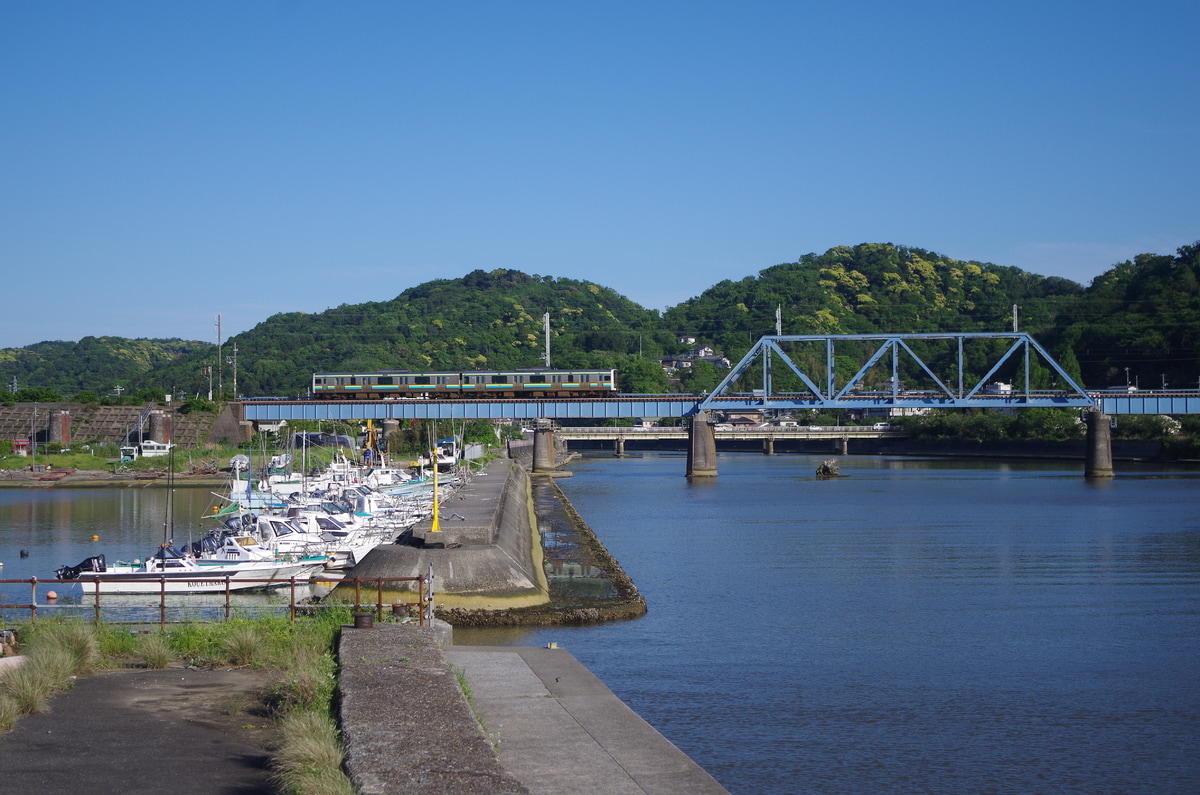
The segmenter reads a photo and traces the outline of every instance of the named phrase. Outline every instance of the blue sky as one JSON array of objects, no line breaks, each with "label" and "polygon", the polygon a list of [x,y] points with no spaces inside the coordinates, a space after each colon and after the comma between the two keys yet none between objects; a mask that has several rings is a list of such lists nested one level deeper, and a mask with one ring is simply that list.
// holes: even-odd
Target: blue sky
[{"label": "blue sky", "polygon": [[1141,252],[1169,253],[1200,238],[1200,63],[1192,43],[1200,16],[1198,2],[537,2],[106,2],[0,3],[0,257],[5,278],[0,347],[104,335],[215,340],[218,313],[226,340],[273,314],[388,299],[421,282],[499,268],[598,282],[649,308],[671,307],[712,285],[839,245],[887,241],[1085,282]]}]

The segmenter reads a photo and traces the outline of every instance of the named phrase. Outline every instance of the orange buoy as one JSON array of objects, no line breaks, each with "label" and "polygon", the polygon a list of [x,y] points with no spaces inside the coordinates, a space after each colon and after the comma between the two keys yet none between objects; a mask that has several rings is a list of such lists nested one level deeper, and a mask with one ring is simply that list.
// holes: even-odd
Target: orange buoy
[{"label": "orange buoy", "polygon": [[55,601],[57,598],[57,593],[52,590],[47,592],[46,596],[47,600],[51,601]]},{"label": "orange buoy", "polygon": [[98,541],[100,539],[99,538],[98,534],[93,534],[92,536],[92,540],[94,541]]}]

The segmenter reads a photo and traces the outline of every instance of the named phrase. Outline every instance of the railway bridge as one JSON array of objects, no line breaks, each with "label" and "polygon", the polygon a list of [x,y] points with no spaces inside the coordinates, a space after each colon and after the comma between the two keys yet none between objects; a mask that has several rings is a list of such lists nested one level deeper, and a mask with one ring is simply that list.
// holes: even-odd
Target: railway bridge
[{"label": "railway bridge", "polygon": [[[536,423],[534,471],[553,471],[553,420],[688,417],[688,477],[716,477],[714,413],[744,411],[801,413],[812,410],[852,410],[870,414],[963,408],[1015,409],[1041,407],[1072,408],[1082,411],[1087,427],[1085,476],[1112,477],[1110,416],[1125,414],[1200,414],[1200,391],[1086,391],[1026,332],[867,335],[779,335],[762,337],[712,392],[705,395],[624,395],[608,398],[533,399],[480,397],[452,400],[409,399],[336,401],[263,399],[242,402],[242,420],[257,423],[285,420],[380,420],[386,425],[404,419],[506,419]],[[883,389],[863,389],[868,381],[885,385]],[[967,373],[984,372],[983,377],[968,377]]]}]

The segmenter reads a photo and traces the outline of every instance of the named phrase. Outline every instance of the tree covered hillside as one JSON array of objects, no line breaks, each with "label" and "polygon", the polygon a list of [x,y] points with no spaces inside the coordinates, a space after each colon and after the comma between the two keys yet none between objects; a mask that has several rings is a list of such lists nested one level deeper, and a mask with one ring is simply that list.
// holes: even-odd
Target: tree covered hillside
[{"label": "tree covered hillside", "polygon": [[[543,313],[550,313],[552,362],[553,366],[616,365],[616,360],[643,351],[650,357],[662,356],[663,345],[672,341],[661,330],[658,313],[640,307],[609,288],[583,281],[530,276],[516,270],[474,271],[459,279],[439,279],[408,289],[390,301],[341,306],[317,314],[289,313],[272,316],[250,331],[229,340],[239,347],[239,391],[246,395],[304,395],[314,371],[394,369],[485,369],[541,366],[544,348]],[[182,382],[206,362],[203,356],[180,360],[154,373],[155,379]],[[228,387],[232,377],[227,365],[224,380]]]},{"label": "tree covered hillside", "polygon": [[[761,335],[774,334],[778,306],[784,334],[1011,331],[1013,306],[1018,305],[1019,329],[1033,334],[1070,373],[1091,389],[1124,382],[1125,372],[1142,387],[1198,387],[1200,375],[1200,244],[1184,247],[1175,256],[1143,255],[1114,267],[1085,288],[1073,282],[988,263],[955,260],[923,249],[883,244],[838,247],[767,268],[739,281],[725,280],[660,315],[597,283],[504,270],[477,270],[455,279],[437,279],[407,289],[391,300],[341,306],[317,314],[281,313],[226,341],[222,354],[227,360],[237,345],[238,395],[305,395],[313,371],[395,369],[473,369],[534,367],[542,365],[544,312],[550,315],[552,365],[617,367],[624,391],[661,392],[669,388],[658,359],[687,351],[689,336],[737,361]],[[107,395],[117,383],[132,391],[148,389],[205,395],[211,366],[229,397],[233,395],[233,362],[220,362],[214,344],[173,340],[130,340],[104,337],[0,350],[0,377],[6,387],[15,375],[21,387],[58,389],[66,396],[85,390]],[[710,388],[722,374],[707,362],[698,362],[678,387],[688,392]],[[803,366],[824,367],[824,356],[814,353]],[[836,364],[838,375],[849,362]]]},{"label": "tree covered hillside", "polygon": [[1063,307],[1047,337],[1058,350],[1069,351],[1077,360],[1082,377],[1089,387],[1122,386],[1128,381],[1145,389],[1175,388],[1180,389],[1200,389],[1200,243],[1180,248],[1175,256],[1146,254],[1117,265],[1094,281],[1079,299]]},{"label": "tree covered hillside", "polygon": [[920,249],[883,244],[865,244],[853,247],[839,246],[819,255],[807,254],[794,263],[780,264],[737,282],[722,281],[699,296],[667,310],[663,317],[669,327],[688,331],[729,352],[745,351],[762,335],[775,333],[775,308],[781,308],[783,334],[906,333],[941,331],[1011,331],[1013,304],[1020,305],[1020,328],[1034,333],[1052,323],[1055,312],[1083,293],[1081,285],[1056,277],[1043,277],[1014,268],[956,260]]},{"label": "tree covered hillside", "polygon": [[86,337],[77,342],[48,341],[18,349],[0,349],[0,373],[4,379],[0,388],[8,389],[15,378],[19,389],[52,390],[67,396],[86,390],[102,395],[112,392],[118,386],[127,389],[136,389],[143,385],[149,373],[166,368],[173,362],[182,359],[193,360],[210,359],[217,346],[210,343],[172,339],[129,339],[117,337]]}]

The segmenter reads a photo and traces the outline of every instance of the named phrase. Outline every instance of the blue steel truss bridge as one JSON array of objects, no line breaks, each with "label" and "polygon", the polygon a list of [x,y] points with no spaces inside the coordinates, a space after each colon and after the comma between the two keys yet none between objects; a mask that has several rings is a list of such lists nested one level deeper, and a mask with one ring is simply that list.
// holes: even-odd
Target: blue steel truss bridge
[{"label": "blue steel truss bridge", "polygon": [[1085,390],[1027,332],[965,333],[857,335],[782,335],[762,337],[708,395],[622,395],[614,398],[421,400],[341,401],[253,399],[242,402],[243,419],[256,422],[287,420],[480,419],[537,420],[684,417],[707,411],[757,410],[761,411],[852,410],[880,414],[892,410],[979,408],[1012,409],[1045,407],[1099,410],[1106,414],[1200,414],[1200,391]]}]

